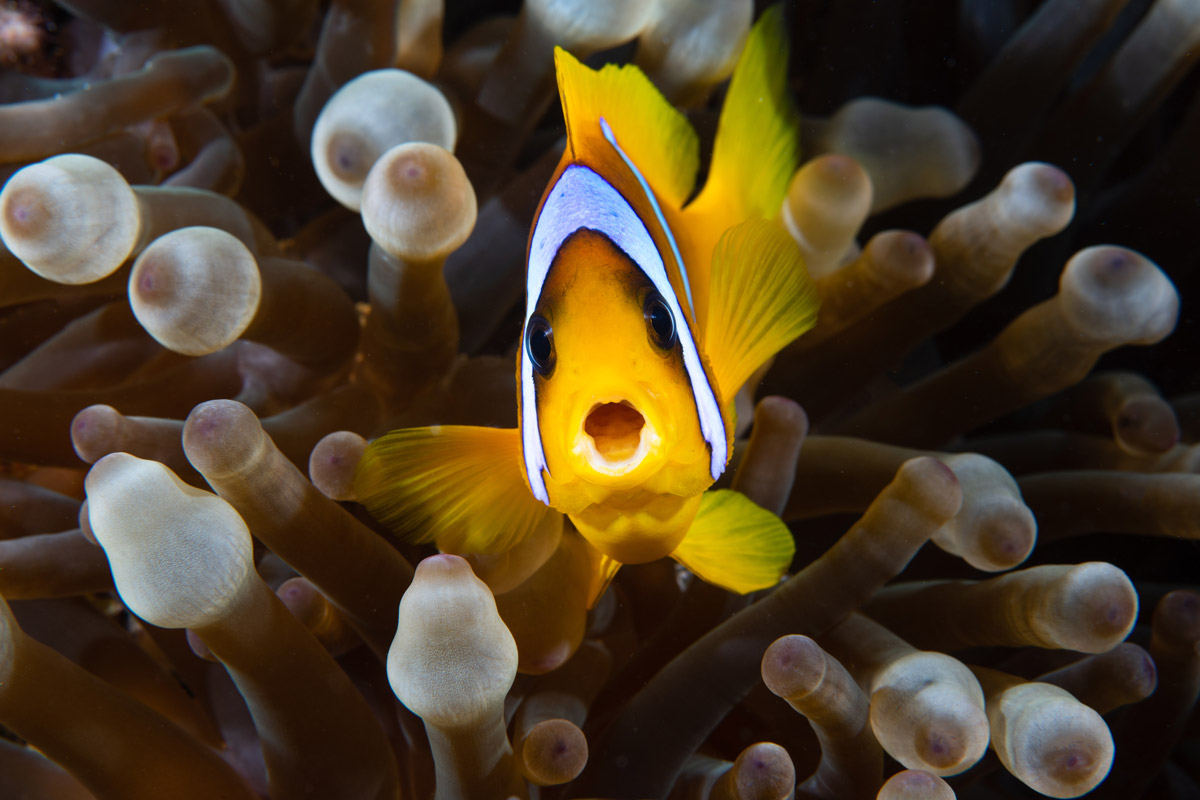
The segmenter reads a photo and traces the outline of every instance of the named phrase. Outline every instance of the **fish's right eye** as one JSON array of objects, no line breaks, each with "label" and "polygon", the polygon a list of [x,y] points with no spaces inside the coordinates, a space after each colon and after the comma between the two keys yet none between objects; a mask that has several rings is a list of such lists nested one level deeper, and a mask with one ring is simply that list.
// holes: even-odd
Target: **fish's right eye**
[{"label": "fish's right eye", "polygon": [[536,315],[531,317],[526,328],[526,350],[534,370],[543,376],[547,376],[552,372],[555,365],[555,357],[552,328],[545,318]]}]

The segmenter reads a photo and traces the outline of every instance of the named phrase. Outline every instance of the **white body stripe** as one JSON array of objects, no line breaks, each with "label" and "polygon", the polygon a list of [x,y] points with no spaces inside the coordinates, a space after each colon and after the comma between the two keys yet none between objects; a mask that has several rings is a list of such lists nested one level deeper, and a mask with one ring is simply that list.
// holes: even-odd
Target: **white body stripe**
[{"label": "white body stripe", "polygon": [[[715,481],[724,471],[727,449],[725,430],[718,401],[704,371],[695,340],[669,280],[664,262],[644,222],[621,194],[595,171],[581,164],[572,164],[564,170],[546,198],[532,234],[528,259],[526,304],[523,332],[536,308],[551,265],[561,246],[572,233],[585,228],[604,234],[642,270],[662,296],[675,318],[686,371],[690,382],[702,433],[711,450],[710,473]],[[522,409],[521,429],[524,461],[529,484],[535,496],[545,504],[549,501],[542,473],[546,466],[537,413],[533,369],[522,339],[520,368]]]}]

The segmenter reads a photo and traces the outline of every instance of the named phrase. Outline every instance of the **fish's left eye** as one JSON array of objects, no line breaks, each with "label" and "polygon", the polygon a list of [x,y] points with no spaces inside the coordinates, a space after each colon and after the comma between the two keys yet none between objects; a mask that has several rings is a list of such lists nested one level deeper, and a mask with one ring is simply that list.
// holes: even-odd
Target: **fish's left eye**
[{"label": "fish's left eye", "polygon": [[527,324],[526,337],[526,350],[534,370],[543,376],[548,376],[553,370],[555,363],[555,355],[553,341],[553,331],[548,321],[539,315],[533,315]]},{"label": "fish's left eye", "polygon": [[677,338],[674,318],[671,311],[659,293],[653,291],[645,298],[644,313],[650,336],[656,345],[662,349],[669,350],[673,348]]}]

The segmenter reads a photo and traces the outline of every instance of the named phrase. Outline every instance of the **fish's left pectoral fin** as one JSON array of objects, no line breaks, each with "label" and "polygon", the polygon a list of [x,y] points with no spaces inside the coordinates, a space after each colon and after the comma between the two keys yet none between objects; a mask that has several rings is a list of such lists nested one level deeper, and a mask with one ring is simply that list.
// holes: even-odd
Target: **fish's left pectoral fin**
[{"label": "fish's left pectoral fin", "polygon": [[458,554],[488,554],[506,551],[540,528],[548,514],[560,514],[534,498],[523,479],[519,430],[464,426],[439,426],[392,431],[370,443],[355,472],[354,489],[359,502],[384,524],[412,542],[434,541],[441,550]]},{"label": "fish's left pectoral fin", "polygon": [[751,219],[727,229],[714,249],[710,281],[708,313],[704,331],[703,347],[713,371],[713,378],[724,401],[730,399],[754,372],[777,352],[813,326],[816,322],[819,299],[814,282],[809,275],[798,247],[778,221]]},{"label": "fish's left pectoral fin", "polygon": [[735,593],[743,594],[775,585],[788,568],[795,552],[795,544],[792,535],[779,517],[760,507],[743,494],[733,490],[715,490],[704,494],[697,516],[680,544],[671,555],[700,578]]}]

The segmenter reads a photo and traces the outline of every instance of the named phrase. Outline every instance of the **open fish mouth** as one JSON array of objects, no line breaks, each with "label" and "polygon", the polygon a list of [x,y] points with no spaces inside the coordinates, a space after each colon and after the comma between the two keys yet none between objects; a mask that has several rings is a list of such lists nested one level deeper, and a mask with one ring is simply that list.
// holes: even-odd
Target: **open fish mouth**
[{"label": "open fish mouth", "polygon": [[583,421],[584,439],[590,444],[588,456],[593,468],[615,475],[630,471],[641,464],[657,437],[643,414],[627,400],[596,403],[588,412]]},{"label": "open fish mouth", "polygon": [[645,417],[627,401],[598,403],[589,412],[584,422],[584,431],[592,440],[598,453],[608,461],[617,462],[625,461],[637,451],[641,443],[641,436],[645,423]]}]

